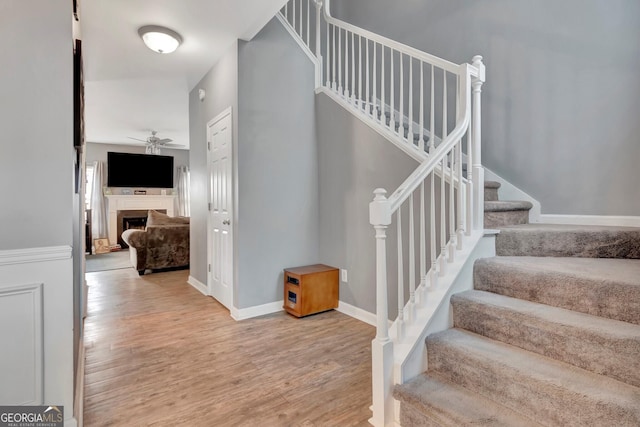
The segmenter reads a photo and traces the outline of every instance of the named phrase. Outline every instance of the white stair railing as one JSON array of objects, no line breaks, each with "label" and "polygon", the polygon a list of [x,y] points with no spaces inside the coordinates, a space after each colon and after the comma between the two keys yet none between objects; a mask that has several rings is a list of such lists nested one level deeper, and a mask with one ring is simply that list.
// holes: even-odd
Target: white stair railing
[{"label": "white stair railing", "polygon": [[[474,57],[471,64],[455,64],[334,18],[329,11],[330,0],[317,0],[290,0],[278,16],[313,58],[316,65],[316,90],[324,92],[421,163],[417,169],[387,198],[385,189],[376,189],[370,207],[370,222],[375,229],[376,247],[376,302],[377,332],[372,344],[373,416],[370,422],[376,426],[392,425],[394,409],[391,394],[393,384],[403,381],[394,369],[394,347],[405,348],[418,338],[415,333],[406,336],[429,295],[438,285],[438,279],[458,272],[446,270],[473,231],[483,229],[484,171],[481,162],[481,88],[486,76],[481,56]],[[388,285],[397,289],[397,318],[389,329]],[[395,255],[388,254],[386,247],[387,229],[395,221]],[[397,279],[389,281],[388,274],[395,269]]]}]

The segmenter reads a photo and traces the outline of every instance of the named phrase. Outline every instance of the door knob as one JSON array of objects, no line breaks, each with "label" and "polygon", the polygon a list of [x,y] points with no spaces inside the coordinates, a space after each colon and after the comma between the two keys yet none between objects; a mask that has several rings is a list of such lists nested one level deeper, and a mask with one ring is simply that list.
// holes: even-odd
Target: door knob
[{"label": "door knob", "polygon": [[222,223],[224,225],[230,225],[230,220],[223,220]]}]

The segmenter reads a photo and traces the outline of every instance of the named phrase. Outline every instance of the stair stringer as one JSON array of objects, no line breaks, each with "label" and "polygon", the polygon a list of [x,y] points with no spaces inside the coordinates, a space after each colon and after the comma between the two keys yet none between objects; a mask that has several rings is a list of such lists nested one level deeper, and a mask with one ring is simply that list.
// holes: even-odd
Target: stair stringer
[{"label": "stair stringer", "polygon": [[[436,289],[429,289],[424,300],[420,301],[415,318],[411,325],[406,328],[404,339],[394,346],[394,379],[396,384],[402,384],[427,370],[427,350],[424,344],[427,336],[433,333],[443,331],[453,327],[453,314],[450,302],[451,295],[460,292],[473,289],[473,265],[477,259],[495,256],[495,232],[483,231],[474,231],[465,241],[464,249],[456,253],[456,260],[448,265],[447,274],[442,277],[438,277]],[[395,340],[397,328],[395,320],[390,328],[390,337]]]}]

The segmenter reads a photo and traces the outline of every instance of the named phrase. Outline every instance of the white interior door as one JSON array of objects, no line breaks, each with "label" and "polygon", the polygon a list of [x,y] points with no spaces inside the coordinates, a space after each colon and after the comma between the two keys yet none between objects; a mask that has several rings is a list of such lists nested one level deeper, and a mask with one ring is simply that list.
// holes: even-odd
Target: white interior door
[{"label": "white interior door", "polygon": [[209,259],[209,274],[208,281],[209,293],[227,308],[231,309],[233,302],[233,242],[232,235],[233,227],[232,223],[233,215],[232,156],[232,118],[230,108],[208,123],[207,130],[209,173],[209,243],[208,247]]}]

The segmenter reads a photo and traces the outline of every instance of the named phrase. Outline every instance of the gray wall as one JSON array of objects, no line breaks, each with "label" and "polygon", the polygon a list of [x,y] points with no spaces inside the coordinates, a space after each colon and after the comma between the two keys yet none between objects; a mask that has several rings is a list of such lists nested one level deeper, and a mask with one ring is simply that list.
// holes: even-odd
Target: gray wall
[{"label": "gray wall", "polygon": [[0,211],[0,250],[65,245],[73,245],[72,217],[76,213],[73,208],[73,174],[74,164],[73,135],[72,66],[71,7],[61,7],[58,2],[24,2],[20,0],[0,1],[0,44],[3,65],[0,69],[0,197],[3,201],[3,207]]},{"label": "gray wall", "polygon": [[237,244],[239,249],[236,306],[242,308],[283,300],[283,268],[318,263],[318,166],[315,130],[314,74],[313,65],[278,21],[273,18],[251,42],[240,42],[238,55],[239,67],[239,123],[238,144],[239,222]]},{"label": "gray wall", "polygon": [[341,19],[454,62],[468,62],[476,53],[484,56],[488,75],[483,91],[483,161],[485,165],[540,201],[543,213],[610,215],[640,215],[640,199],[636,186],[640,179],[640,122],[637,118],[640,107],[640,34],[640,3],[636,0],[565,0],[560,2],[552,0],[454,0],[396,1],[392,9],[385,0],[334,0],[332,13]]},{"label": "gray wall", "polygon": [[[390,196],[417,166],[416,162],[324,94],[319,94],[316,100],[319,158],[320,194],[320,257],[325,263],[348,270],[348,283],[340,284],[340,300],[370,312],[375,312],[375,244],[374,231],[369,222],[368,204],[373,200],[373,189],[380,187],[385,188]],[[393,318],[397,295],[390,293],[390,314]],[[393,233],[389,233],[388,250],[394,247]]]},{"label": "gray wall", "polygon": [[[237,42],[228,47],[223,56],[192,90],[189,95],[189,125],[190,147],[189,154],[191,199],[190,266],[190,275],[203,284],[207,284],[207,221],[208,215],[207,204],[209,200],[207,189],[207,174],[206,124],[228,107],[232,107],[233,126],[234,158],[237,158],[238,112],[238,51]],[[206,98],[202,103],[198,97],[198,91],[201,87],[206,91]]]}]

